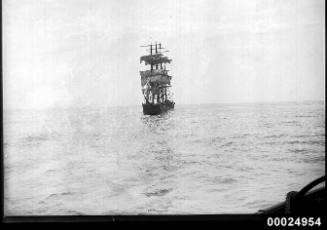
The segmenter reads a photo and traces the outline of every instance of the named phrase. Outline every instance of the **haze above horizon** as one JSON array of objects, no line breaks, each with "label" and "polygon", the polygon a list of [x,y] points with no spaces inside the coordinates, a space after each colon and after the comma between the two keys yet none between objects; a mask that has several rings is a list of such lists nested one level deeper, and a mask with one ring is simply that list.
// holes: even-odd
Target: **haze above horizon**
[{"label": "haze above horizon", "polygon": [[154,41],[161,42],[170,52],[166,54],[174,60],[170,66],[175,104],[275,102],[282,101],[324,101],[325,93],[325,1],[321,0],[227,0],[167,0],[163,1],[151,0],[92,1],[88,0],[5,0],[3,4],[3,66],[4,108],[44,108],[56,106],[94,106],[140,105],[142,98],[139,70],[143,68],[138,58],[148,52],[141,45]]}]

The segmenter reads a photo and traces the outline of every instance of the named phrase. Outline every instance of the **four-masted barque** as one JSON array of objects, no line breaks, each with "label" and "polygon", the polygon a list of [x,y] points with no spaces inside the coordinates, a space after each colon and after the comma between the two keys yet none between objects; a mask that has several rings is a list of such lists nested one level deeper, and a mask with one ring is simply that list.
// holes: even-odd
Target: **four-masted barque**
[{"label": "four-masted barque", "polygon": [[169,70],[166,69],[166,64],[170,64],[172,60],[162,54],[169,51],[163,51],[164,48],[159,44],[156,43],[140,47],[149,47],[150,55],[140,56],[140,63],[144,62],[146,66],[149,65],[151,69],[143,71],[140,71],[141,79],[142,93],[145,100],[142,104],[143,109],[143,113],[147,115],[156,115],[167,111],[174,108],[175,103],[172,101],[169,89],[171,86],[171,82],[172,76],[168,75]]}]

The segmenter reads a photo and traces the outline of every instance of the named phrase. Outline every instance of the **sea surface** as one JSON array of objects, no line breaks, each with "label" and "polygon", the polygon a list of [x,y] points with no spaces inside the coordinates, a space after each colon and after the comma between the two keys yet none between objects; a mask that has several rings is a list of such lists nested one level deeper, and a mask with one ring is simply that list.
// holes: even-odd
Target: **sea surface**
[{"label": "sea surface", "polygon": [[198,214],[253,213],[285,200],[286,193],[293,190],[297,191],[313,180],[325,174],[325,102],[307,102],[302,103],[177,105],[173,111],[157,116],[142,115],[142,106],[120,107],[96,107],[49,109],[43,110],[4,110],[4,201],[5,215],[89,215],[118,214]]}]

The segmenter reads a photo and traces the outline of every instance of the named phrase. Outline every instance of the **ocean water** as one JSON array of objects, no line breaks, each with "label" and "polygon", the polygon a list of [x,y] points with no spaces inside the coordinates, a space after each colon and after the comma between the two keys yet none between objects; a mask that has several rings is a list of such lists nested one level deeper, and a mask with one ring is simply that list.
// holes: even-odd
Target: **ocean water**
[{"label": "ocean water", "polygon": [[306,102],[306,103],[238,104],[177,105],[175,109],[159,116],[143,116],[141,106],[104,108],[96,107],[36,110],[4,110],[4,201],[5,215],[92,215],[115,214],[196,214],[253,213],[285,200],[286,193],[292,190],[298,191],[309,182],[325,174],[325,102]]}]

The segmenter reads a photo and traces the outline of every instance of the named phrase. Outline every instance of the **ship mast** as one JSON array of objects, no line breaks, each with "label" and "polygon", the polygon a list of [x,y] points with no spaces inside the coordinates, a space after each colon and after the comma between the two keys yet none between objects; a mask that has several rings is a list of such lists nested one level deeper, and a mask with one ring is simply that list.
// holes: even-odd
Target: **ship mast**
[{"label": "ship mast", "polygon": [[[155,45],[155,53],[158,54],[157,43]],[[156,69],[158,69],[158,64],[156,64]]]},{"label": "ship mast", "polygon": [[[152,55],[152,44],[150,44],[150,55]],[[151,73],[153,70],[153,64],[151,64]]]}]

